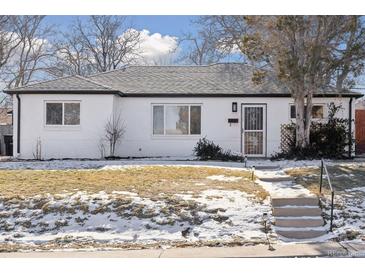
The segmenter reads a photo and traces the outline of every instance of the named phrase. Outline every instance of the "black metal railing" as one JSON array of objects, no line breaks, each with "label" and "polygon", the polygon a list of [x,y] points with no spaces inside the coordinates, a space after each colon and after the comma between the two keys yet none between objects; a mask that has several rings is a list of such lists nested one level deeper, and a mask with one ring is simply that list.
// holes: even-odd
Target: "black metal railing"
[{"label": "black metal railing", "polygon": [[319,193],[321,196],[322,192],[323,179],[324,171],[326,176],[328,184],[330,188],[331,194],[331,206],[330,223],[330,230],[332,233],[333,225],[333,219],[334,201],[334,191],[331,182],[330,177],[328,172],[327,167],[323,159],[321,159],[321,163],[320,178],[320,184]]}]

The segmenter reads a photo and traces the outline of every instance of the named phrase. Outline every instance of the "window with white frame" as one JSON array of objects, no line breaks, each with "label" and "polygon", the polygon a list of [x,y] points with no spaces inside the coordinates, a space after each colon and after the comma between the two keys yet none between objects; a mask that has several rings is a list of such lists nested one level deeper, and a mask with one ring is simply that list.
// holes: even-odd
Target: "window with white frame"
[{"label": "window with white frame", "polygon": [[80,125],[80,101],[62,101],[64,102],[56,101],[46,102],[45,111],[46,125]]},{"label": "window with white frame", "polygon": [[201,105],[190,105],[182,104],[184,105],[176,104],[161,104],[157,105],[153,105],[153,135],[201,135]]},{"label": "window with white frame", "polygon": [[[313,105],[312,108],[312,118],[317,119],[323,119],[324,117],[324,106],[322,105]],[[290,118],[292,119],[296,119],[296,109],[295,105],[290,105]],[[305,113],[306,111],[306,105],[305,107]]]}]

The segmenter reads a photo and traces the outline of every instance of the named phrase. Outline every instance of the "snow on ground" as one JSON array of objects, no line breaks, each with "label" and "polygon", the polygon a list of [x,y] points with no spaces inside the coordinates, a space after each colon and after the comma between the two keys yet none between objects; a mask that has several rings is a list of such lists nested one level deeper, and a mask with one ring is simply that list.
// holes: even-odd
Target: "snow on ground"
[{"label": "snow on ground", "polygon": [[[176,165],[199,166],[207,166],[237,168],[244,168],[244,163],[236,162],[203,161],[200,161],[192,157],[167,157],[165,158],[128,159],[124,160],[52,160],[42,161],[24,160],[0,161],[0,170],[13,169],[23,169],[46,170],[75,169],[116,169],[127,166],[162,165]],[[310,161],[271,161],[267,159],[255,159],[247,161],[247,169],[253,166],[258,167],[269,166],[290,167],[319,166],[320,162],[318,160]]]},{"label": "snow on ground", "polygon": [[186,242],[211,241],[218,240],[222,243],[239,239],[243,243],[265,242],[265,235],[262,231],[261,219],[262,213],[270,210],[268,202],[261,204],[253,197],[241,191],[217,190],[206,190],[197,196],[185,194],[177,195],[173,198],[161,196],[153,200],[141,197],[131,192],[114,192],[110,194],[102,192],[92,194],[80,191],[75,193],[64,193],[57,195],[37,196],[30,199],[14,198],[10,200],[0,200],[0,243],[37,244],[59,239],[63,237],[72,238],[76,241],[83,241],[87,240],[97,242],[141,244],[152,243],[158,243],[162,241],[179,242]]},{"label": "snow on ground", "polygon": [[[297,184],[292,181],[293,180],[289,181],[269,182],[258,179],[255,181],[260,185],[269,193],[271,197],[289,197],[310,196],[314,195],[307,189],[301,185]],[[274,178],[278,179],[282,178],[286,179],[288,177],[286,173],[282,170],[276,170],[274,171],[256,171],[255,174],[261,178]]]},{"label": "snow on ground", "polygon": [[205,178],[211,180],[216,181],[231,182],[235,182],[238,181],[242,179],[242,177],[233,176],[217,175],[211,175],[213,176],[209,176]]},{"label": "snow on ground", "polygon": [[[187,157],[167,157],[145,158],[136,159],[114,160],[85,160],[81,159],[69,160],[46,160],[42,161],[32,160],[14,160],[7,158],[0,158],[0,169],[24,169],[47,170],[72,169],[116,169],[127,166],[162,165],[177,165],[200,166],[210,166],[230,168],[244,168],[246,164],[238,162],[205,161],[200,161],[195,157],[189,156]],[[283,169],[301,167],[320,167],[320,160],[301,160],[297,161],[291,160],[286,160],[272,161],[268,159],[249,159],[247,162],[247,168],[258,167],[276,166]],[[326,160],[326,164],[331,165],[356,166],[361,165],[365,165],[364,159],[358,159],[354,160],[348,160],[338,161]]]},{"label": "snow on ground", "polygon": [[[365,242],[365,187],[358,187],[356,188],[352,188],[342,192],[335,192],[334,209],[334,233],[339,241]],[[327,220],[329,221],[330,217],[330,196],[326,194],[326,199],[322,201],[324,201],[324,208]]]}]

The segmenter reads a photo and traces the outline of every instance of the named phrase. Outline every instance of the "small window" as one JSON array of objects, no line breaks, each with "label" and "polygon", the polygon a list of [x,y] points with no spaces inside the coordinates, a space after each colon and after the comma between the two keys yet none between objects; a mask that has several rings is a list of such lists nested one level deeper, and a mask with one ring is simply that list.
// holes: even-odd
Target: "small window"
[{"label": "small window", "polygon": [[46,125],[80,125],[80,103],[78,102],[47,102],[46,105]]},{"label": "small window", "polygon": [[[324,115],[323,110],[323,106],[321,105],[314,105],[312,108],[312,118],[317,119],[323,119]],[[296,109],[295,105],[290,105],[290,117],[291,119],[295,119],[296,117]],[[305,107],[305,112],[306,110],[306,105]]]},{"label": "small window", "polygon": [[312,108],[312,117],[318,119],[323,119],[324,115],[323,117],[323,106],[318,105],[314,105]]},{"label": "small window", "polygon": [[153,135],[201,135],[201,106],[191,105],[175,105],[168,104],[164,105],[153,105]]}]

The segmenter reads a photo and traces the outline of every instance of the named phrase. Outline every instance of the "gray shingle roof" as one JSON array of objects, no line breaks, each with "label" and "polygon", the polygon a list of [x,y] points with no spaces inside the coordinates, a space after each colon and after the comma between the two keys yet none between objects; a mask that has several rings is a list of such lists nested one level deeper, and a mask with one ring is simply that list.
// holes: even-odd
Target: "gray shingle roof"
[{"label": "gray shingle roof", "polygon": [[78,91],[89,92],[106,91],[104,92],[113,91],[113,89],[100,83],[97,83],[90,79],[76,75],[72,76],[68,76],[59,78],[53,80],[45,81],[27,85],[22,87],[15,88],[10,90],[15,92],[20,91],[24,92],[43,91],[68,91],[73,92]]},{"label": "gray shingle roof", "polygon": [[[253,83],[252,79],[253,67],[243,64],[231,63],[202,66],[128,66],[124,68],[112,71],[97,74],[86,77],[74,76],[66,77],[27,86],[8,91],[8,93],[20,92],[24,93],[41,91],[69,93],[82,91],[87,92],[118,93],[124,96],[147,96],[152,95],[173,96],[188,95],[200,96],[275,96],[279,95],[288,96],[289,92],[272,77],[266,77],[265,83],[258,85]],[[339,93],[333,90],[326,90],[318,93],[329,95]],[[347,91],[342,95],[358,96],[358,93]]]},{"label": "gray shingle roof", "polygon": [[273,81],[267,81],[262,85],[256,85],[251,81],[252,75],[252,67],[246,65],[232,64],[218,64],[206,66],[130,66],[123,69],[113,71],[94,75],[88,78],[100,83],[107,84],[113,88],[118,90],[125,94],[201,94],[205,95],[222,94],[230,94],[232,95],[246,93],[258,94],[267,93],[288,93]]}]

